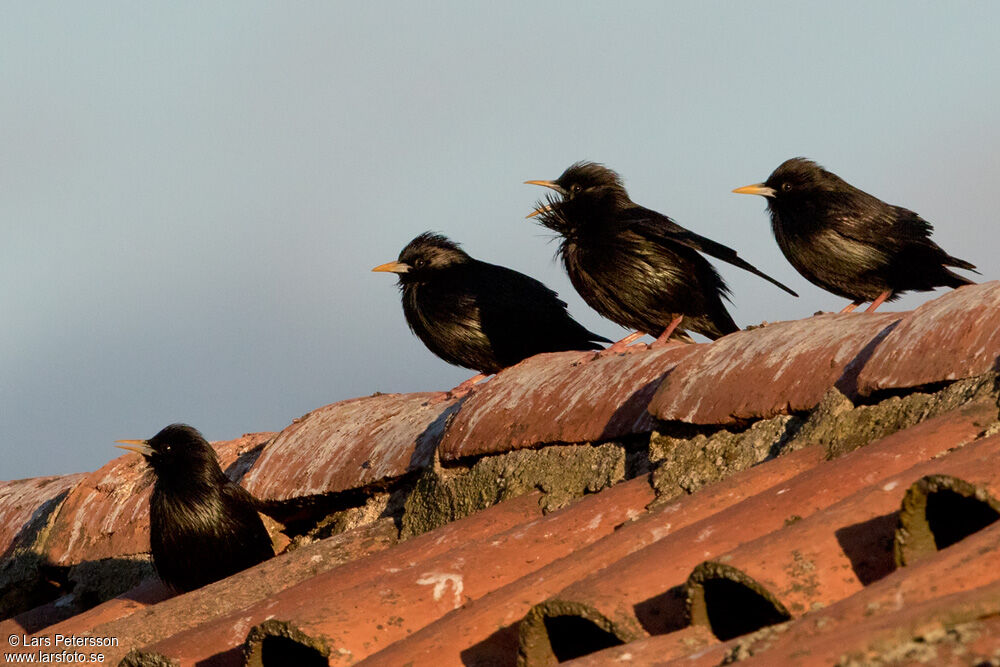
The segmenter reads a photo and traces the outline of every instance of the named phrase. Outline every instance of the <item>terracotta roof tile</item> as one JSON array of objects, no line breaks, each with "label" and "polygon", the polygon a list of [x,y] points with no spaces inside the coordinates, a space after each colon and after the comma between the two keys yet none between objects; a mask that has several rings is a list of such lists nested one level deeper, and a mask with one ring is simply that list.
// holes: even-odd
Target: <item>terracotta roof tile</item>
[{"label": "terracotta roof tile", "polygon": [[681,345],[653,350],[638,348],[619,354],[596,358],[594,353],[567,352],[538,355],[500,373],[469,396],[442,439],[440,453],[443,461],[508,451],[545,443],[569,443],[603,441],[652,430],[655,422],[645,410],[660,381],[678,362],[696,351],[699,346]]},{"label": "terracotta roof tile", "polygon": [[874,352],[859,375],[858,381],[862,394],[869,394],[878,390],[911,387],[974,376],[1000,369],[1000,280],[954,290],[924,304],[905,315],[898,325]]},{"label": "terracotta roof tile", "polygon": [[[749,656],[757,656],[750,664],[833,664],[843,652],[844,634],[879,635],[871,629],[880,619],[928,600],[989,585],[1000,578],[992,560],[982,556],[1000,551],[1000,523],[995,523],[942,550],[913,566],[899,569],[859,591],[827,607],[811,611],[783,625],[733,639],[723,644],[687,640],[690,627],[664,635],[658,635],[604,650],[568,664],[583,666],[606,664],[652,664],[683,657],[684,665],[718,665],[729,657],[739,655],[742,663]],[[900,622],[892,618],[882,625],[889,628]],[[824,572],[824,567],[817,567],[814,572]]]},{"label": "terracotta roof tile", "polygon": [[[303,589],[269,607],[269,614],[281,621],[290,621],[296,629],[312,637],[330,637],[331,664],[350,664],[426,625],[433,620],[584,546],[612,532],[619,524],[641,511],[654,498],[647,479],[639,478],[610,488],[598,495],[587,497],[535,521],[524,523],[484,539],[472,541],[434,558],[418,558],[414,567],[384,574],[370,585],[317,599],[313,588]],[[251,657],[263,647],[250,644]]]},{"label": "terracotta roof tile", "polygon": [[255,567],[191,592],[173,597],[149,608],[135,601],[138,596],[134,592],[103,604],[57,625],[45,629],[41,634],[50,636],[56,633],[71,635],[114,636],[120,640],[122,646],[107,652],[115,662],[133,646],[141,646],[158,641],[210,621],[218,616],[235,611],[269,598],[281,591],[343,564],[384,550],[396,543],[396,532],[390,518],[382,521],[357,528],[280,555]]},{"label": "terracotta roof tile", "polygon": [[[690,626],[667,634],[654,636],[622,645],[608,648],[574,659],[558,663],[567,667],[604,667],[612,665],[645,667],[662,664],[671,660],[687,657],[701,649],[720,646],[718,641],[707,628],[700,626]],[[715,658],[719,652],[717,648],[711,655]],[[720,658],[713,666],[721,662]]]},{"label": "terracotta roof tile", "polygon": [[984,402],[953,412],[888,437],[836,459],[811,468],[793,478],[668,535],[646,547],[573,584],[540,605],[536,623],[530,615],[520,627],[521,646],[544,646],[545,629],[540,625],[551,608],[553,615],[575,614],[603,626],[622,641],[631,641],[648,632],[662,633],[686,625],[684,600],[680,588],[697,564],[785,526],[787,521],[796,521],[844,499],[853,492],[974,438],[982,429],[980,422],[996,415],[995,405]]},{"label": "terracotta roof tile", "polygon": [[[747,542],[698,566],[689,578],[687,586],[687,604],[693,623],[709,625],[720,639],[746,634],[761,627],[763,611],[751,618],[750,590],[762,596],[775,607],[776,616],[799,616],[808,611],[841,600],[893,571],[893,541],[902,499],[909,484],[930,473],[949,474],[964,478],[977,478],[985,485],[992,486],[1000,481],[1000,469],[984,470],[981,461],[1000,457],[1000,435],[976,441],[875,483],[830,507],[776,531]],[[736,599],[743,600],[744,611],[731,613]]]},{"label": "terracotta roof tile", "polygon": [[[740,477],[709,486],[697,494],[677,499],[627,523],[613,533],[497,590],[467,604],[460,613],[450,614],[381,651],[363,664],[383,664],[440,665],[443,655],[461,655],[469,664],[488,663],[492,657],[502,653],[513,655],[517,650],[517,623],[531,607],[576,581],[667,535],[736,503],[748,496],[787,479],[819,463],[823,452],[819,447],[811,447],[760,465]],[[592,503],[595,512],[600,510],[600,505]]]},{"label": "terracotta roof tile", "polygon": [[[576,664],[712,664],[749,658],[761,664],[820,664],[935,659],[941,664],[1000,655],[1000,591],[993,558],[1000,545],[1000,486],[996,315],[1000,282],[957,289],[911,313],[825,315],[732,334],[712,343],[648,350],[640,346],[605,358],[576,352],[537,356],[499,374],[462,400],[440,394],[380,395],[332,404],[298,419],[280,434],[259,434],[216,445],[229,475],[269,502],[288,522],[279,535],[297,544],[336,532],[212,585],[167,599],[155,580],[82,613],[77,610],[113,595],[148,572],[148,483],[136,456],[124,457],[89,475],[64,478],[52,501],[34,479],[0,484],[0,539],[8,543],[0,579],[19,566],[10,557],[10,542],[33,545],[27,585],[53,574],[55,590],[81,592],[72,618],[60,620],[70,596],[24,594],[21,606],[0,607],[7,614],[36,607],[0,623],[0,630],[116,636],[122,643],[108,654],[111,664],[288,664],[319,659],[326,663],[427,667],[475,664],[535,667],[573,658]],[[121,573],[118,590],[90,586],[98,578]]]},{"label": "terracotta roof tile", "polygon": [[[937,553],[920,564],[900,569],[862,591],[835,604],[797,619],[768,641],[766,649],[751,638],[742,640],[748,648],[752,646],[766,664],[793,662],[795,653],[818,662],[833,649],[839,657],[844,650],[843,645],[836,646],[848,636],[877,635],[876,625],[891,627],[900,622],[894,616],[900,610],[914,607],[922,603],[958,593],[971,591],[1000,582],[1000,574],[990,558],[983,558],[984,554],[995,554],[1000,548],[1000,522],[974,534]],[[740,645],[741,640],[734,640],[730,646]]]},{"label": "terracotta roof tile", "polygon": [[16,549],[30,547],[37,536],[37,532],[45,523],[67,493],[84,478],[84,474],[41,477],[0,482],[0,558],[6,558]]},{"label": "terracotta roof tile", "polygon": [[458,409],[460,402],[453,399],[432,403],[430,399],[442,399],[441,393],[419,393],[415,394],[386,394],[343,401],[317,409],[292,423],[265,447],[259,459],[244,479],[244,484],[249,491],[263,500],[286,500],[296,497],[355,489],[377,481],[398,477],[409,471],[429,465],[448,418]]},{"label": "terracotta roof tile", "polygon": [[[42,634],[49,635],[57,631],[65,635],[78,634],[94,627],[129,615],[167,599],[174,594],[162,583],[154,577],[142,582],[139,586],[86,611],[74,615],[68,619],[64,617],[57,618],[51,623],[38,623],[35,615],[30,613],[9,619],[0,623],[0,631],[5,637],[11,632],[20,632],[24,634]],[[65,606],[56,601],[53,607]]]},{"label": "terracotta roof tile", "polygon": [[650,402],[649,411],[659,419],[683,421],[698,424],[724,424],[812,409],[829,389],[835,386],[850,398],[856,395],[856,375],[876,347],[903,316],[898,313],[823,314],[799,321],[774,323],[762,328],[730,334],[708,345],[699,346],[696,353],[690,354],[666,377]]},{"label": "terracotta roof tile", "polygon": [[[399,544],[393,549],[342,565],[269,597],[263,601],[236,611],[214,614],[211,620],[143,647],[145,651],[162,654],[188,665],[211,658],[216,666],[240,664],[241,647],[252,627],[274,617],[282,605],[291,604],[284,610],[289,612],[299,604],[307,605],[311,601],[324,605],[335,596],[352,600],[346,609],[353,609],[355,604],[376,603],[382,599],[377,592],[387,576],[412,575],[427,562],[471,543],[481,544],[489,542],[493,536],[538,518],[541,514],[539,493],[534,492],[504,502]],[[253,576],[265,563],[240,574]],[[442,590],[442,600],[445,592],[454,595],[454,589],[446,585]],[[365,595],[350,597],[350,591],[363,591]],[[233,577],[214,585],[229,586]],[[133,645],[123,641],[122,654]],[[391,613],[380,619],[389,623]],[[375,599],[368,597],[375,591]],[[430,585],[432,594],[436,585]]]}]

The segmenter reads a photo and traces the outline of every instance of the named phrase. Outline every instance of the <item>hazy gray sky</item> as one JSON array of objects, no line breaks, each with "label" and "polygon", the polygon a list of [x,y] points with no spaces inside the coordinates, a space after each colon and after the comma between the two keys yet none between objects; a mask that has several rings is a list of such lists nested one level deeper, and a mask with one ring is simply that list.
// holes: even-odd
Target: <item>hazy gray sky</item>
[{"label": "hazy gray sky", "polygon": [[[740,325],[800,317],[846,304],[806,282],[785,261],[771,235],[763,199],[730,194],[731,188],[762,180],[783,160],[800,154],[815,159],[863,190],[917,211],[936,226],[935,237],[946,250],[980,266],[983,281],[1000,277],[996,262],[1000,132],[1000,3],[829,2],[685,3],[250,3],[5,3],[0,30],[0,306],[0,479],[90,470],[116,455],[113,439],[150,436],[169,422],[186,421],[216,440],[285,427],[292,419],[324,404],[368,393],[447,389],[472,374],[436,359],[406,328],[393,277],[369,272],[426,229],[444,232],[474,256],[528,273],[559,291],[584,325],[613,339],[627,333],[586,307],[554,259],[549,234],[524,217],[543,192],[521,181],[557,177],[571,162],[590,158],[620,171],[633,199],[739,251],[744,257],[802,294],[796,300],[750,274],[718,264],[734,291],[732,314]],[[909,309],[932,297],[919,293],[882,309]]]}]

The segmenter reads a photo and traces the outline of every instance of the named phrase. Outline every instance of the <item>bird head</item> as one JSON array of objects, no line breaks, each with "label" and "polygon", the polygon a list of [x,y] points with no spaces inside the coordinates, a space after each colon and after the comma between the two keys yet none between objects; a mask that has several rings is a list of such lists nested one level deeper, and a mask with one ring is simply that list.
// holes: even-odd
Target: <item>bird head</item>
[{"label": "bird head", "polygon": [[586,225],[588,221],[606,219],[616,209],[631,203],[620,177],[616,172],[598,163],[583,161],[570,165],[556,181],[534,180],[525,181],[526,184],[539,185],[554,190],[560,197],[548,197],[545,202],[539,202],[535,210],[528,217],[542,216],[538,219],[543,225],[561,233]]},{"label": "bird head", "polygon": [[766,197],[770,208],[797,204],[807,200],[811,195],[821,191],[830,191],[838,189],[840,179],[814,162],[805,158],[797,157],[785,161],[771,174],[765,182],[736,188],[732,192],[742,194],[754,194]]},{"label": "bird head", "polygon": [[392,272],[398,275],[400,284],[415,283],[424,280],[436,272],[470,260],[469,255],[462,250],[459,245],[440,234],[425,232],[414,239],[402,250],[397,261],[386,263],[373,268],[372,272]]},{"label": "bird head", "polygon": [[118,447],[141,454],[159,479],[189,478],[196,479],[199,475],[212,477],[216,474],[222,475],[215,451],[195,428],[184,424],[171,424],[148,440],[118,440]]}]

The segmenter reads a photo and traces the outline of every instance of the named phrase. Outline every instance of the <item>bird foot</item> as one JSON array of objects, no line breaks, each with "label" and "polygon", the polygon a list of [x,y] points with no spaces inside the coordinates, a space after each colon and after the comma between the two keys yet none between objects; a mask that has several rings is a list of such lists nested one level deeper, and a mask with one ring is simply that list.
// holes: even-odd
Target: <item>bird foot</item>
[{"label": "bird foot", "polygon": [[657,340],[647,345],[647,349],[651,350],[690,344],[694,341],[687,341],[680,339],[671,339],[661,340],[658,338]]},{"label": "bird foot", "polygon": [[[614,355],[625,352],[630,348],[632,343],[643,336],[644,332],[634,332],[604,349],[593,353],[592,360]],[[636,347],[641,347],[641,343],[640,345]]]},{"label": "bird foot", "polygon": [[440,396],[430,400],[431,404],[464,397],[472,393],[476,387],[476,384],[488,377],[486,374],[480,373],[461,383],[447,392],[442,392]]}]

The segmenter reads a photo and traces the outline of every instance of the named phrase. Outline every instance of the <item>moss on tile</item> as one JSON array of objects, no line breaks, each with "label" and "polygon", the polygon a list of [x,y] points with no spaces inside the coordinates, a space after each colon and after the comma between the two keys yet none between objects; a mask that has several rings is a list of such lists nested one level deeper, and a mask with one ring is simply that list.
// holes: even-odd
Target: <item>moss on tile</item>
[{"label": "moss on tile", "polygon": [[[784,416],[755,422],[747,429],[739,431],[730,428],[713,431],[684,424],[665,423],[660,431],[654,432],[650,440],[650,460],[659,466],[653,471],[652,482],[658,496],[653,505],[664,503],[681,494],[694,492],[704,486],[781,454],[797,450],[811,444],[819,444],[825,448],[828,458],[834,458],[879,439],[970,403],[988,398],[998,400],[998,376],[991,374],[957,381],[935,391],[927,390],[901,395],[884,396],[874,404],[857,406],[836,388],[830,388],[816,407],[804,416]],[[983,424],[985,433],[995,428],[995,424]]]},{"label": "moss on tile", "polygon": [[404,503],[401,537],[417,535],[510,498],[536,490],[543,492],[542,509],[550,512],[587,493],[596,492],[625,479],[625,448],[616,443],[608,443],[601,445],[557,445],[535,450],[520,450],[499,455],[483,457],[467,468],[451,470],[437,466],[421,475]]},{"label": "moss on tile", "polygon": [[710,435],[702,433],[690,438],[682,438],[662,432],[654,432],[650,440],[650,458],[659,463],[651,478],[658,497],[654,504],[660,504],[685,493],[693,493],[706,484],[720,480],[763,461],[786,448],[788,442],[803,421],[790,415],[757,421],[744,431],[738,432],[721,429]]}]

